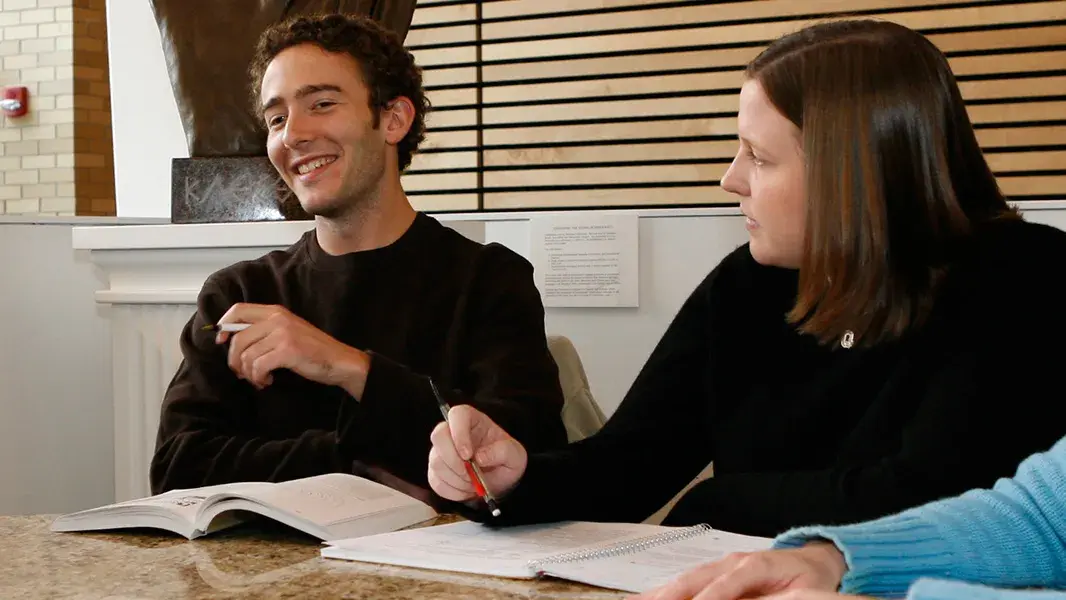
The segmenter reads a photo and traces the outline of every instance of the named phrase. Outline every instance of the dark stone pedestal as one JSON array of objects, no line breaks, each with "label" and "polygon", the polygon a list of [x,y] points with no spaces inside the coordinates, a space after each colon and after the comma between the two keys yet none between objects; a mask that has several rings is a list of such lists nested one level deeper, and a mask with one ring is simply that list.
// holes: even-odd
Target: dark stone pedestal
[{"label": "dark stone pedestal", "polygon": [[203,223],[299,220],[310,218],[300,207],[295,197],[266,157],[214,157],[210,158],[181,158],[172,160],[171,189],[171,218],[173,223]]}]

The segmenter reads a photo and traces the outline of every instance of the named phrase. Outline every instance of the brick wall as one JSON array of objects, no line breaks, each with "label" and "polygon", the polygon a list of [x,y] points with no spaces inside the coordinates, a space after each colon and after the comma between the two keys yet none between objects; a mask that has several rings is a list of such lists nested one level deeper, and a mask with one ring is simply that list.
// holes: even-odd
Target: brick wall
[{"label": "brick wall", "polygon": [[74,140],[76,208],[78,215],[114,215],[116,211],[108,70],[105,0],[74,0]]},{"label": "brick wall", "polygon": [[29,114],[15,118],[3,117],[0,133],[0,214],[107,215],[115,213],[107,68],[104,0],[0,0],[0,86],[24,85],[29,90]]}]

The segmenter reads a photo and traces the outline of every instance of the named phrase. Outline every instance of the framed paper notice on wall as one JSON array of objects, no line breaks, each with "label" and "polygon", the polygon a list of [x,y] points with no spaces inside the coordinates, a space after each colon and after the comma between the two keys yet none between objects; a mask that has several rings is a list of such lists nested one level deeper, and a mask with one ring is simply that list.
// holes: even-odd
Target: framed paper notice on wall
[{"label": "framed paper notice on wall", "polygon": [[634,215],[592,213],[531,218],[531,254],[536,282],[546,307],[637,307],[639,303],[638,217]]}]

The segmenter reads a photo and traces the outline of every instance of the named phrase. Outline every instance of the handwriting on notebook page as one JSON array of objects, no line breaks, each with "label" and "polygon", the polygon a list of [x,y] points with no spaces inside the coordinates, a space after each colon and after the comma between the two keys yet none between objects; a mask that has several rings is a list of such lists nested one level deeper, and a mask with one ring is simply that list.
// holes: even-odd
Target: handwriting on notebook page
[{"label": "handwriting on notebook page", "polygon": [[425,531],[425,535],[418,538],[417,546],[427,552],[445,552],[449,554],[481,558],[491,556],[496,559],[525,561],[534,556],[546,556],[588,546],[613,543],[646,535],[651,531],[644,526],[635,526],[631,524],[573,523],[544,526],[537,525],[514,527],[498,530],[491,529],[471,522],[468,527],[435,532],[431,529]]},{"label": "handwriting on notebook page", "polygon": [[702,535],[642,549],[638,552],[619,553],[574,563],[549,564],[544,567],[551,574],[592,584],[634,591],[644,591],[667,583],[679,575],[703,564],[716,561],[732,553],[767,549],[771,542],[767,539],[716,532],[709,532]]}]

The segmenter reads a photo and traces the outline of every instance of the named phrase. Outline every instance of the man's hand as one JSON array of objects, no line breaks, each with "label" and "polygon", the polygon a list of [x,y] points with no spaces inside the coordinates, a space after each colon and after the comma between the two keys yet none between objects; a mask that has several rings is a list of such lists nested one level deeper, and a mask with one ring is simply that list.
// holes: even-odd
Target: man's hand
[{"label": "man's hand", "polygon": [[215,343],[223,344],[229,341],[228,364],[237,376],[248,381],[260,390],[273,383],[272,370],[286,368],[309,380],[343,388],[356,399],[360,398],[364,389],[370,361],[366,353],[341,343],[281,306],[239,303],[231,307],[218,323],[249,323],[249,328],[236,333],[218,332]]}]

